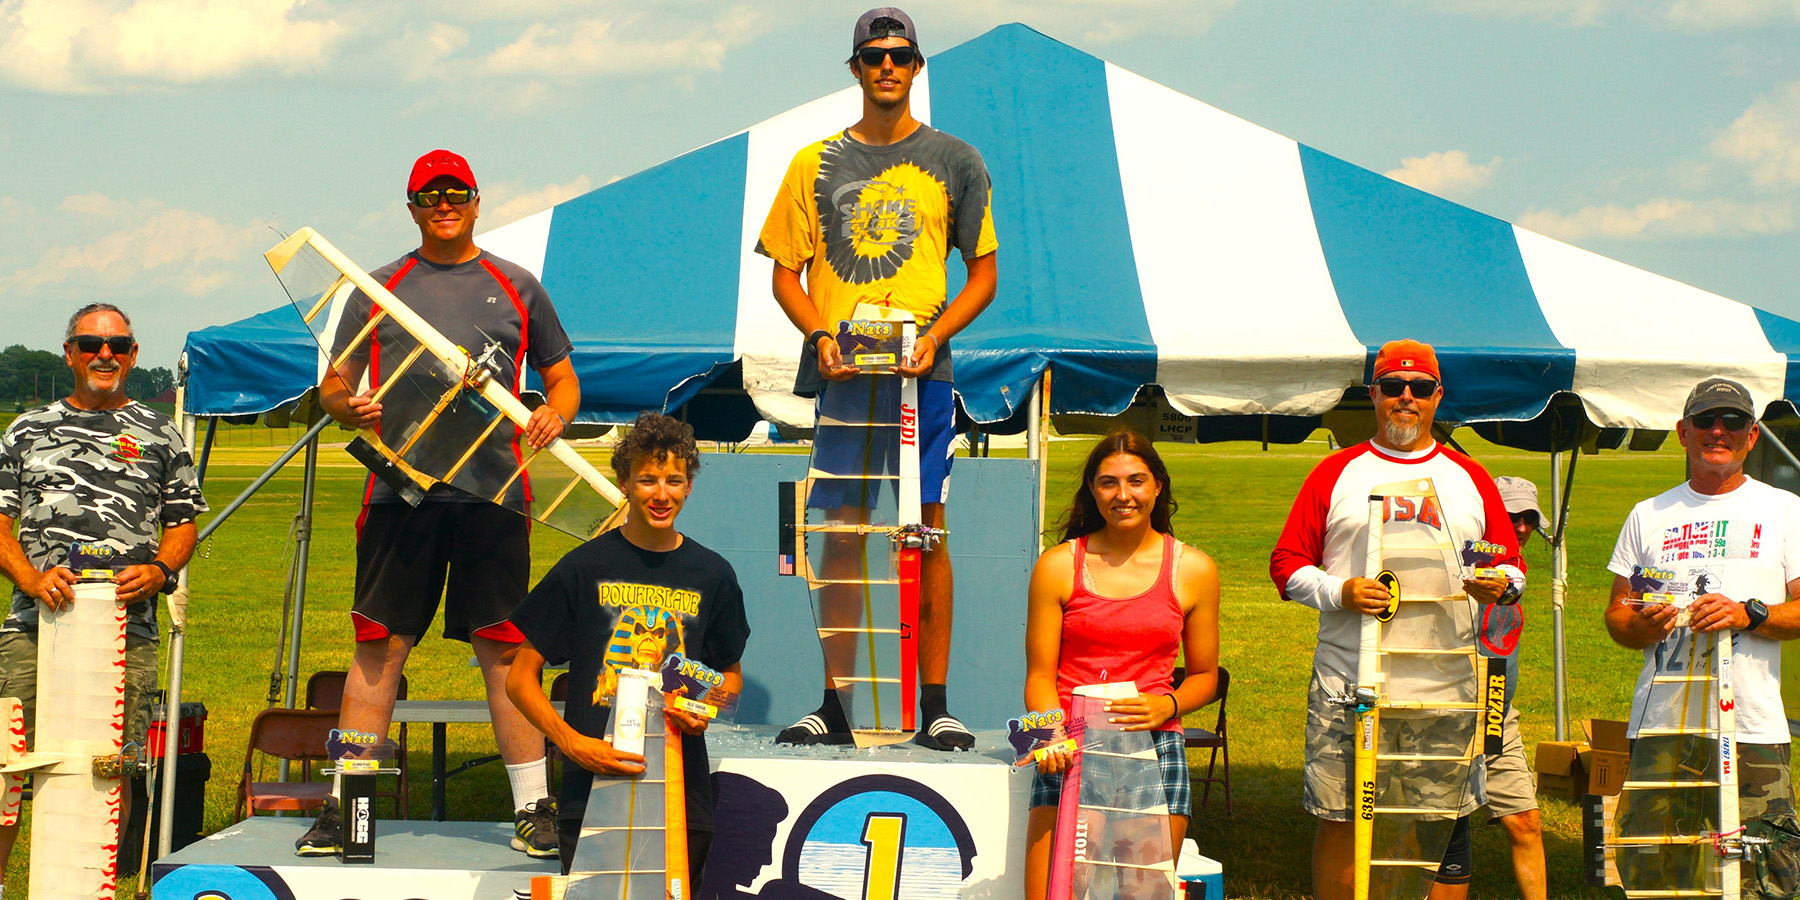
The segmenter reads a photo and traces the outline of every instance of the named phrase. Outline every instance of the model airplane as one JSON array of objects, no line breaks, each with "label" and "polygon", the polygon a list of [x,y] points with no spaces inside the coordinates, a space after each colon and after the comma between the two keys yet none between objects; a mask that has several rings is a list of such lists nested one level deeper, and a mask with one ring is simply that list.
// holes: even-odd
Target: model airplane
[{"label": "model airplane", "polygon": [[[541,450],[521,449],[516,439],[531,413],[494,372],[506,368],[500,346],[492,341],[472,352],[452,342],[311,228],[301,228],[264,255],[328,358],[327,365],[340,373],[352,357],[368,353],[383,320],[398,324],[412,344],[387,350],[400,359],[386,363],[376,401],[397,390],[415,392],[417,402],[407,405],[426,411],[411,422],[384,418],[378,428],[364,429],[349,450],[407,501],[415,504],[440,483],[484,498],[584,540],[617,525],[624,513],[623,494],[568,443],[560,438]],[[374,302],[366,322],[339,341],[339,328],[353,290],[359,290]]]},{"label": "model airplane", "polygon": [[5,800],[0,805],[0,823],[17,822],[24,775],[34,778],[32,821],[35,834],[31,851],[30,900],[89,900],[114,897],[123,781],[140,771],[142,761],[135,746],[123,746],[126,610],[118,602],[113,569],[79,569],[71,601],[55,611],[39,606],[38,698],[35,752],[25,753],[23,719],[17,699],[0,699],[0,715],[4,715],[8,729],[0,770],[5,779]]},{"label": "model airplane", "polygon": [[1708,574],[1702,572],[1639,569],[1632,582],[1645,588],[1639,603],[1675,603],[1682,611],[1677,625],[1655,649],[1651,683],[1645,692],[1625,781],[1620,791],[1610,845],[1625,897],[1714,897],[1736,900],[1741,892],[1741,860],[1758,850],[1758,840],[1745,836],[1740,828],[1731,630],[1696,635],[1686,626],[1685,607],[1707,589]]},{"label": "model airplane", "polygon": [[644,755],[646,771],[634,776],[595,776],[568,877],[542,876],[532,879],[531,898],[538,900],[685,900],[695,891],[689,879],[685,786],[681,734],[663,712],[660,673],[636,669],[621,669],[612,710],[610,741],[617,750]]},{"label": "model airplane", "polygon": [[1174,900],[1178,886],[1168,809],[1152,731],[1122,731],[1106,712],[1106,701],[1137,696],[1136,684],[1128,682],[1076,687],[1068,733],[1080,746],[1063,776],[1047,892],[1048,900]]},{"label": "model airplane", "polygon": [[1474,604],[1462,586],[1463,569],[1444,523],[1442,508],[1431,480],[1425,479],[1383,485],[1370,493],[1366,574],[1387,586],[1393,599],[1384,615],[1362,617],[1357,683],[1346,703],[1355,714],[1354,861],[1355,898],[1423,898],[1428,895],[1457,819],[1467,812],[1470,774],[1485,706],[1480,691],[1483,667],[1476,647]]},{"label": "model airplane", "polygon": [[[802,575],[808,582],[829,685],[837,691],[858,748],[910,740],[916,732],[917,650],[921,562],[924,551],[942,539],[942,532],[923,526],[920,486],[917,379],[886,369],[833,384],[823,396],[806,481],[783,486],[782,574]],[[917,328],[909,313],[860,304],[850,325],[888,326],[899,335],[899,353],[910,358]],[[844,334],[862,333],[852,326]]]}]

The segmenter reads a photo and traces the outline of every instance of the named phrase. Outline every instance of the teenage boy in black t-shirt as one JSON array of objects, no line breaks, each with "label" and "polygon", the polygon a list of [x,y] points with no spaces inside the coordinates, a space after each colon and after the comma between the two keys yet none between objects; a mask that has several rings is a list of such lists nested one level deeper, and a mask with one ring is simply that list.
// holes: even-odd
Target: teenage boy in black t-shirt
[{"label": "teenage boy in black t-shirt", "polygon": [[[618,752],[604,739],[619,667],[656,669],[676,651],[724,673],[724,690],[741,691],[741,658],[750,631],[736,574],[725,559],[674,529],[700,464],[691,426],[666,416],[645,411],[615,449],[611,466],[626,495],[629,516],[620,528],[589,541],[562,557],[510,617],[524,636],[507,683],[507,694],[527,719],[557,745],[565,757],[556,824],[564,874],[569,872],[594,773],[630,776],[644,771],[642,755]],[[713,808],[704,738],[707,720],[671,708],[667,713],[683,733],[691,878],[699,884],[713,830]],[[570,679],[564,714],[559,718],[540,685],[545,662],[569,663]]]}]

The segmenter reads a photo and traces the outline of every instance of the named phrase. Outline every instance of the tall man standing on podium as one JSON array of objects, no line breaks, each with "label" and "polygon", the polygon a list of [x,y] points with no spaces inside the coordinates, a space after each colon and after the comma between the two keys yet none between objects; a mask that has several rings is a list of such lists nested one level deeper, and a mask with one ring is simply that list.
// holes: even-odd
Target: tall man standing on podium
[{"label": "tall man standing on podium", "polygon": [[[530,564],[528,519],[481,497],[446,488],[435,489],[415,508],[371,474],[358,524],[356,584],[351,616],[357,643],[344,691],[339,728],[386,737],[406,658],[435,617],[440,598],[445,606],[444,637],[470,643],[481,668],[500,755],[507,768],[515,813],[513,847],[535,857],[557,857],[554,804],[548,791],[543,739],[508,699],[505,686],[511,660],[523,638],[508,618],[527,592]],[[579,407],[580,393],[568,338],[542,285],[527,269],[479,250],[472,238],[480,202],[476,179],[463,156],[436,149],[416,160],[406,186],[408,208],[422,238],[419,248],[371,274],[454,344],[473,349],[499,343],[497,381],[518,395],[527,363],[541,376],[546,397],[520,434],[496,433],[477,453],[497,463],[484,468],[511,474],[519,457],[518,437],[536,450],[558,438]],[[418,393],[397,389],[373,400],[383,376],[417,341],[386,317],[366,343],[320,385],[321,405],[339,422],[354,429],[398,427],[423,419],[431,407]],[[335,803],[328,803],[313,826],[295,845],[299,856],[327,856],[341,852],[341,818]],[[347,303],[331,356],[336,359],[371,316],[371,299],[358,290]],[[370,389],[356,391],[366,373]]]},{"label": "tall man standing on podium", "polygon": [[[914,24],[906,13],[890,6],[866,11],[855,23],[849,69],[863,90],[862,118],[847,129],[799,150],[786,172],[755,249],[773,260],[773,296],[805,340],[794,392],[825,401],[832,383],[848,381],[861,371],[843,362],[836,340],[838,322],[850,319],[859,302],[911,311],[921,328],[911,361],[896,368],[906,376],[920,378],[919,407],[922,524],[943,529],[956,416],[949,341],[976,318],[995,297],[996,267],[990,179],[980,154],[968,144],[917,121],[910,112],[910,90],[925,64]],[[924,556],[919,627],[920,727],[915,742],[936,750],[972,748],[973,736],[947,709],[946,689],[953,604],[953,574],[947,544],[941,541]],[[849,727],[835,690],[826,689],[821,707],[780,733],[778,743],[850,743]],[[946,258],[953,248],[963,253],[968,281],[954,300],[946,304]]]}]

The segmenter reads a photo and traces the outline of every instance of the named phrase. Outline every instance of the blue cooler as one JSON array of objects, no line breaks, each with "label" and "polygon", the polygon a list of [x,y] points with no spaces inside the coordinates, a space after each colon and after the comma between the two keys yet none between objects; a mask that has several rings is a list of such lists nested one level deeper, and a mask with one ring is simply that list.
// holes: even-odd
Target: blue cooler
[{"label": "blue cooler", "polygon": [[1182,881],[1186,900],[1224,900],[1222,864],[1200,855],[1196,843],[1189,838],[1184,840],[1176,865],[1176,874]]}]

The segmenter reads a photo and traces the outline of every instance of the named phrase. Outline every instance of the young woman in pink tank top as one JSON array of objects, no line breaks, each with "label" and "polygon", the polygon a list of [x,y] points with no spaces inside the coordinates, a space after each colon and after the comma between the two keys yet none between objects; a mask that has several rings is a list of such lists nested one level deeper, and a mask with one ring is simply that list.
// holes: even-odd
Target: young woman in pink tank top
[{"label": "young woman in pink tank top", "polygon": [[[1024,698],[1028,709],[1069,708],[1073,688],[1088,683],[1134,681],[1139,696],[1113,702],[1108,709],[1127,730],[1155,730],[1174,847],[1178,849],[1188,825],[1189,789],[1182,716],[1214,701],[1217,689],[1219,581],[1215,565],[1207,555],[1174,539],[1171,520],[1176,507],[1167,470],[1148,439],[1121,429],[1106,436],[1090,451],[1074,501],[1064,518],[1064,541],[1041,555],[1030,580],[1026,644],[1027,670]],[[1033,784],[1028,825],[1026,900],[1044,900],[1062,774],[1070,759],[1053,755],[1040,764]],[[1185,660],[1187,676],[1178,686],[1171,680],[1179,651]]]}]

